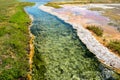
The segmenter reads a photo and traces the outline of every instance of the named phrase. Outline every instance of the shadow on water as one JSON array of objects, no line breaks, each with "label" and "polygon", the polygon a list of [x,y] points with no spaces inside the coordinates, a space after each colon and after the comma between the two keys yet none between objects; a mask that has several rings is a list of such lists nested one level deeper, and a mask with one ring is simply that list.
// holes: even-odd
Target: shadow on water
[{"label": "shadow on water", "polygon": [[[41,11],[38,7],[39,6],[46,3],[45,0],[43,1],[45,2],[36,2],[36,5],[32,7],[26,7],[25,10],[34,17],[34,19],[33,24],[31,28],[31,32],[36,36],[34,41],[35,49],[35,54],[33,60],[34,60],[33,65],[33,72],[32,77],[33,75],[33,80],[116,80],[118,79],[118,75],[114,74],[113,71],[109,70],[102,65],[96,58],[95,55],[90,52],[82,42],[79,38],[76,33],[76,31],[71,25],[66,23],[58,18],[57,17],[45,12]],[[115,79],[112,78],[115,77]]]}]

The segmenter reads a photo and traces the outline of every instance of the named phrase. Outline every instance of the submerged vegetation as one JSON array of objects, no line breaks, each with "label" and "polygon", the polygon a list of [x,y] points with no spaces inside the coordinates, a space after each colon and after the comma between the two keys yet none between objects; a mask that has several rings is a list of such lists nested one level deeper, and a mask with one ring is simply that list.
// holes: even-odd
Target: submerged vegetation
[{"label": "submerged vegetation", "polygon": [[91,25],[86,27],[88,28],[87,29],[91,31],[97,35],[98,36],[102,36],[103,35],[103,31],[99,26]]},{"label": "submerged vegetation", "polygon": [[[71,25],[67,24],[55,17],[46,13],[45,12],[43,16],[43,12],[39,13],[41,18],[38,17],[37,20],[39,19],[38,23],[34,23],[32,28],[31,29],[36,37],[35,40],[35,51],[33,67],[33,80],[67,80],[86,79],[86,80],[90,79],[101,80],[102,78],[101,72],[99,68],[98,67],[100,64],[95,57],[85,46],[79,39],[76,33],[76,30],[73,29]],[[51,22],[52,20],[52,24]]]},{"label": "submerged vegetation", "polygon": [[0,0],[0,80],[15,80],[19,79],[21,80],[25,80],[27,73],[29,69],[28,59],[29,45],[29,39],[28,26],[29,26],[31,21],[30,20],[27,14],[25,13],[23,8],[28,5],[31,5],[31,3],[26,3],[18,2],[15,0]]}]

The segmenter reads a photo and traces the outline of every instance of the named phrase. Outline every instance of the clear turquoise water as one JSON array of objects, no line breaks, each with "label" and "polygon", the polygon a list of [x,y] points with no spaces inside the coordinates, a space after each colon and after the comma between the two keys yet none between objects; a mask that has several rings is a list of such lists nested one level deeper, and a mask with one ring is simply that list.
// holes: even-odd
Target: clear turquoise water
[{"label": "clear turquoise water", "polygon": [[55,16],[49,14],[38,9],[38,6],[43,4],[47,2],[44,0],[45,1],[37,2],[36,1],[36,5],[32,7],[26,7],[25,9],[29,14],[33,15],[34,19],[33,24],[31,28],[31,32],[36,36],[34,42],[35,48],[35,52],[33,66],[33,70],[32,77],[33,75],[33,80],[106,80],[115,80],[112,78],[116,78],[117,80],[117,75],[113,74],[113,71],[108,70],[108,69],[103,67],[102,64],[99,63],[93,54],[89,52],[89,51],[86,47],[79,39],[76,33],[76,30],[72,28],[72,26],[59,19]]}]

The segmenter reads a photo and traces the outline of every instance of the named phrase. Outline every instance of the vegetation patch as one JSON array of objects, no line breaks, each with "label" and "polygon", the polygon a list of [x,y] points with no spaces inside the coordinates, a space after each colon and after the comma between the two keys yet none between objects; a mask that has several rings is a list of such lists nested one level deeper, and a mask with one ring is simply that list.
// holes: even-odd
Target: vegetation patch
[{"label": "vegetation patch", "polygon": [[44,5],[46,6],[50,6],[56,8],[62,8],[59,4],[55,3],[49,2],[46,4]]},{"label": "vegetation patch", "polygon": [[0,0],[0,80],[25,80],[29,70],[28,56],[29,48],[29,36],[28,27],[31,21],[30,20],[27,14],[25,13],[23,8],[28,5],[31,5],[31,3],[26,3],[18,2],[15,0]]},{"label": "vegetation patch", "polygon": [[107,46],[109,47],[107,48],[109,48],[120,55],[120,40],[113,40],[109,42]]},{"label": "vegetation patch", "polygon": [[91,25],[86,27],[88,28],[87,29],[93,32],[98,36],[102,36],[103,35],[103,31],[99,26]]}]

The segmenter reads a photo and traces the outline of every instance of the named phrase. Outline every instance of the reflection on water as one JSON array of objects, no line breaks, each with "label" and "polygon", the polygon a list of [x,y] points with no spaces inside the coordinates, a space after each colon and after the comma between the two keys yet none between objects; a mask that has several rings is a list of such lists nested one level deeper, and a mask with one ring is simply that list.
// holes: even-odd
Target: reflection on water
[{"label": "reflection on water", "polygon": [[85,46],[79,39],[76,33],[76,30],[73,29],[72,26],[66,23],[54,16],[42,11],[38,9],[38,6],[45,3],[45,1],[43,2],[37,2],[35,6],[31,7],[26,7],[25,10],[34,17],[33,26],[32,24],[31,31],[36,37],[34,41],[35,49],[34,61],[33,66],[33,72],[32,77],[33,75],[33,80],[95,80],[112,79],[113,72],[103,67],[97,60],[93,54],[89,52]]}]

